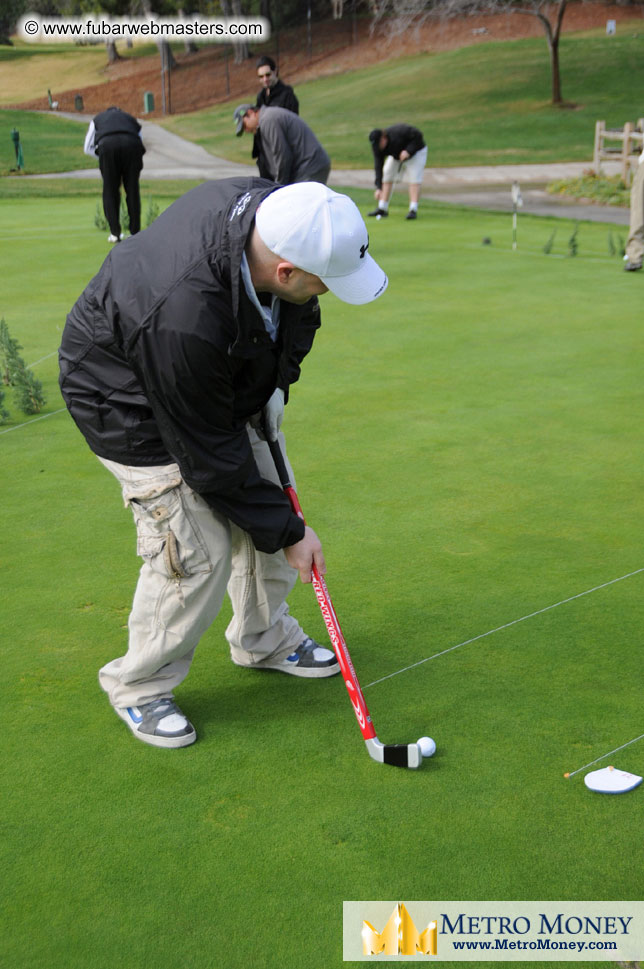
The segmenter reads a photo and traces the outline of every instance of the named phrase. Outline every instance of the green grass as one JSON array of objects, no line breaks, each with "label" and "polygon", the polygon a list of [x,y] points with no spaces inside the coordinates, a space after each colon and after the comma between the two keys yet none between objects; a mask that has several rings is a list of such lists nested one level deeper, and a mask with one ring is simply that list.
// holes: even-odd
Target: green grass
[{"label": "green grass", "polygon": [[[550,103],[550,69],[546,41],[540,38],[510,42],[482,44],[453,51],[402,58],[343,75],[324,78],[297,86],[302,117],[309,123],[329,153],[335,167],[370,167],[370,153],[367,134],[370,129],[406,120],[422,129],[429,147],[429,165],[448,166],[592,160],[595,121],[601,118],[616,128],[642,115],[641,103],[628,78],[638,74],[644,28],[635,20],[632,33],[623,28],[617,37],[608,38],[599,31],[562,36],[561,59],[564,98],[576,105],[574,109],[553,107]],[[250,140],[235,137],[230,103],[163,121],[168,128],[216,154],[238,161],[250,160]]]},{"label": "green grass", "polygon": [[[19,132],[24,158],[24,174],[36,174],[94,168],[98,168],[98,161],[90,159],[82,150],[87,126],[52,114],[0,109],[0,176],[9,174],[11,170],[16,168],[16,158],[11,133],[14,128]],[[19,179],[22,174],[15,174],[15,180]]]},{"label": "green grass", "polygon": [[[340,969],[343,899],[640,899],[644,888],[640,790],[616,799],[589,794],[580,775],[562,777],[641,733],[642,574],[603,586],[644,566],[639,525],[644,471],[638,414],[642,406],[641,279],[607,254],[608,225],[581,223],[577,258],[566,256],[573,225],[562,220],[552,255],[542,253],[555,221],[520,216],[518,251],[511,252],[511,217],[426,204],[417,223],[406,223],[400,194],[387,221],[371,225],[371,251],[391,275],[389,292],[370,307],[350,307],[324,296],[322,329],[288,405],[286,428],[304,510],[325,543],[329,586],[381,740],[394,743],[433,734],[438,754],[417,773],[379,767],[367,757],[341,681],[309,682],[233,668],[224,639],[227,609],[204,638],[178,699],[198,727],[199,743],[185,751],[160,751],[137,744],[112,714],[96,683],[96,669],[125,647],[125,626],[137,570],[132,523],[113,481],[87,449],[58,398],[55,355],[66,312],[106,255],[105,237],[92,228],[93,199],[16,197],[0,201],[4,269],[0,311],[43,380],[51,416],[23,427],[20,413],[0,433],[3,474],[3,652],[6,710],[2,867],[8,886],[0,920],[1,964],[22,969],[110,969],[168,958],[195,969]],[[325,639],[313,592],[298,584],[290,604],[310,634]],[[614,758],[620,768],[642,773],[642,741]],[[482,637],[375,685],[378,680],[476,637]],[[355,193],[363,212],[371,205],[370,193]]]},{"label": "green grass", "polygon": [[[0,180],[0,199],[86,199],[101,200],[101,182],[99,177],[95,179],[56,178],[44,178],[36,180],[16,178],[8,178]],[[139,183],[143,205],[149,196],[158,199],[173,200],[199,183],[199,180],[143,180]]]}]

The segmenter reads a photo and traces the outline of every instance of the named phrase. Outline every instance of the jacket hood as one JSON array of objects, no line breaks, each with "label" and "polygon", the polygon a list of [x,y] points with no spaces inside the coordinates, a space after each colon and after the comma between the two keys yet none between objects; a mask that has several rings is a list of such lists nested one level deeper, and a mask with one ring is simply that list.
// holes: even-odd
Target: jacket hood
[{"label": "jacket hood", "polygon": [[233,313],[237,318],[239,311],[241,276],[241,260],[248,239],[254,224],[256,212],[262,201],[281,186],[265,182],[266,187],[244,189],[232,200],[223,222],[220,244],[220,253],[228,258],[231,287]]}]

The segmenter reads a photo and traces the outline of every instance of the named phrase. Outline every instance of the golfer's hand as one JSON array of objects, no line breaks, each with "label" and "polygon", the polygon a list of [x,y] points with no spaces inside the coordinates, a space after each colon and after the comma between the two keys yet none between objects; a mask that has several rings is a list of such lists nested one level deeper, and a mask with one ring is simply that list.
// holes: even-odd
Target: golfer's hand
[{"label": "golfer's hand", "polygon": [[262,414],[264,430],[268,440],[273,441],[277,440],[278,434],[283,420],[285,404],[284,402],[285,398],[284,392],[281,388],[277,388],[263,409]]},{"label": "golfer's hand", "polygon": [[284,549],[285,554],[288,564],[299,571],[302,583],[310,583],[313,564],[316,565],[321,575],[325,574],[326,566],[321,544],[315,532],[309,527],[305,525],[305,535],[301,541]]},{"label": "golfer's hand", "polygon": [[403,149],[400,153],[399,156],[399,161],[403,162],[407,160],[411,157],[409,152],[408,151]]},{"label": "golfer's hand", "polygon": [[382,196],[382,190],[377,188],[374,192],[374,198],[379,202]]}]

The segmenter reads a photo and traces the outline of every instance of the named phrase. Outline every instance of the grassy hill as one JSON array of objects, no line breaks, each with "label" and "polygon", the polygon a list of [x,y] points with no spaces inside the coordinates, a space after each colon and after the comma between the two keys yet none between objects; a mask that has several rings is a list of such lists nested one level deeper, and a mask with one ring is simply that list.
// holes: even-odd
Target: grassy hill
[{"label": "grassy hill", "polygon": [[[546,44],[541,38],[489,43],[461,49],[398,59],[348,74],[323,78],[297,87],[302,115],[319,137],[337,167],[364,167],[369,164],[369,146],[365,136],[371,128],[406,120],[422,129],[430,148],[429,165],[446,166],[591,160],[595,121],[602,119],[617,127],[644,114],[639,91],[630,80],[640,73],[643,28],[641,34],[635,32],[609,38],[598,30],[562,38],[561,55],[564,95],[572,106],[558,109],[550,104],[550,72]],[[235,138],[230,103],[162,121],[165,126],[212,152],[237,161],[247,161],[250,153],[248,138]]]},{"label": "grassy hill", "polygon": [[82,150],[86,127],[56,115],[4,109],[0,111],[0,175],[6,175],[17,165],[11,133],[14,128],[18,130],[23,151],[25,172],[31,174],[69,171],[97,166]]},{"label": "grassy hill", "polygon": [[[3,79],[0,88],[0,106],[19,103],[43,96],[50,89],[65,90],[103,83],[109,80],[104,45],[78,47],[74,44],[30,44],[15,38],[12,48],[0,46],[0,71]],[[154,45],[139,45],[128,52],[128,59],[137,59],[157,55]]]},{"label": "grassy hill", "polygon": [[[297,85],[302,115],[318,135],[337,168],[370,166],[370,154],[366,136],[371,128],[405,120],[423,129],[430,149],[429,163],[433,166],[571,161],[591,160],[595,120],[602,118],[615,127],[644,114],[637,85],[632,84],[640,71],[643,29],[639,20],[613,38],[598,30],[563,36],[561,46],[563,90],[569,106],[557,109],[550,104],[550,67],[544,38],[486,43],[454,50],[403,57],[345,74],[329,76]],[[14,163],[10,132],[12,126],[21,129],[27,169],[31,172],[56,172],[87,165],[82,152],[82,134],[74,124],[53,117],[0,112],[0,172],[6,173]],[[231,113],[239,98],[201,111],[159,119],[169,129],[218,155],[237,161],[250,161],[250,139],[235,137]],[[9,55],[2,51],[5,66],[14,56],[22,63],[26,91],[33,69],[43,85],[43,58],[51,58],[52,72],[60,57],[68,65],[70,52],[45,51],[35,59],[19,49]],[[80,65],[89,52],[79,51]]]}]

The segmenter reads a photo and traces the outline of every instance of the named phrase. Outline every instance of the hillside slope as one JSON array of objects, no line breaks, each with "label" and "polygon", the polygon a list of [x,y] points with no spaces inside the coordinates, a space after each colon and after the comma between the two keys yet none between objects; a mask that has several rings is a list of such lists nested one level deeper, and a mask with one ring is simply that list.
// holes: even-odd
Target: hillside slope
[{"label": "hillside slope", "polygon": [[[383,33],[370,34],[370,20],[360,20],[354,25],[348,20],[313,24],[310,45],[304,27],[281,32],[265,45],[255,45],[251,59],[240,65],[234,64],[228,50],[216,45],[204,48],[194,54],[175,52],[178,64],[165,88],[166,114],[184,113],[231,100],[254,99],[257,87],[253,60],[264,52],[275,54],[278,43],[281,78],[294,85],[318,77],[341,73],[401,56],[442,51],[489,41],[544,36],[542,27],[534,16],[497,15],[464,18],[446,23],[432,23],[392,41]],[[101,72],[107,79],[94,85],[59,90],[52,84],[52,93],[61,110],[74,111],[76,96],[82,96],[84,112],[95,113],[114,103],[140,117],[143,110],[145,92],[153,93],[155,110],[147,116],[154,118],[163,115],[163,93],[159,59],[156,54],[148,57],[125,57]],[[643,7],[626,7],[602,3],[572,3],[565,14],[564,33],[603,27],[610,18],[621,24],[642,16]],[[47,110],[48,102],[45,90],[42,97],[15,105],[22,108]],[[547,53],[544,40],[544,58]]]}]

